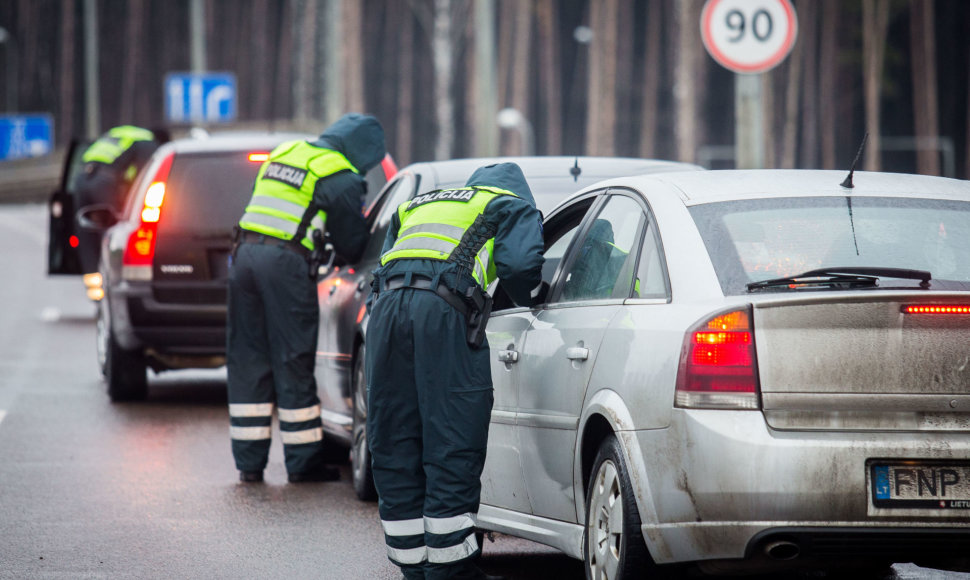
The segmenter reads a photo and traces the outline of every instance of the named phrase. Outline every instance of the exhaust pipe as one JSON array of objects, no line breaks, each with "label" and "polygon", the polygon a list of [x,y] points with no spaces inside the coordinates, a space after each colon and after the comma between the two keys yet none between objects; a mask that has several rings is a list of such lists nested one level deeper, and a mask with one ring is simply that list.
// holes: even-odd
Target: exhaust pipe
[{"label": "exhaust pipe", "polygon": [[800,549],[798,545],[789,541],[774,541],[766,545],[763,552],[770,558],[774,560],[785,561],[792,560],[798,557],[800,553]]}]

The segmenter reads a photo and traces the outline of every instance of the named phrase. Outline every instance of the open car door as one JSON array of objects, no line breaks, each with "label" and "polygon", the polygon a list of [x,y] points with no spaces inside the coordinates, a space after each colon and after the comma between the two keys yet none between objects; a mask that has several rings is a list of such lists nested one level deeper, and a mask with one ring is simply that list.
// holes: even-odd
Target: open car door
[{"label": "open car door", "polygon": [[78,251],[78,238],[75,229],[76,197],[72,189],[76,174],[81,170],[83,154],[90,142],[73,139],[66,155],[58,189],[52,193],[48,203],[49,226],[48,275],[82,275]]}]

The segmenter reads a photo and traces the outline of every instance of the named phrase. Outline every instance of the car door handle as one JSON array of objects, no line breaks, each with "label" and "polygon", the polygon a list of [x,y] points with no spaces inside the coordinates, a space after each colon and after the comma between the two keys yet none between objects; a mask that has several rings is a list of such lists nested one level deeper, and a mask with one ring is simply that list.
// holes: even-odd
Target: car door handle
[{"label": "car door handle", "polygon": [[499,350],[498,353],[498,361],[506,363],[514,363],[518,361],[518,352],[514,350]]},{"label": "car door handle", "polygon": [[587,360],[589,356],[589,349],[584,347],[572,347],[566,349],[566,355],[567,359],[574,360]]}]

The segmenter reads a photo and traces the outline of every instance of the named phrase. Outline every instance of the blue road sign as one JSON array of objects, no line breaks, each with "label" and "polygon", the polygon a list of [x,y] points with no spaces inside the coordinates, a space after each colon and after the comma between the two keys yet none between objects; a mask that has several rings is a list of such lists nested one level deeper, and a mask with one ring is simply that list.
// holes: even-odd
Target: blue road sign
[{"label": "blue road sign", "polygon": [[29,114],[27,115],[0,115],[0,160],[8,160],[42,156],[51,152],[53,148],[53,117],[49,114]]},{"label": "blue road sign", "polygon": [[179,72],[166,74],[165,85],[165,101],[166,119],[173,123],[215,123],[230,122],[236,119],[236,108],[237,95],[235,74],[226,72],[213,72],[196,74]]}]

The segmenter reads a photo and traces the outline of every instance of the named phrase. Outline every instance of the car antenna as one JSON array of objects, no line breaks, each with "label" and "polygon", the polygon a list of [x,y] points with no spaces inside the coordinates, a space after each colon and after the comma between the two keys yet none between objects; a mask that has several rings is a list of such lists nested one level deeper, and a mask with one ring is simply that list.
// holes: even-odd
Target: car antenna
[{"label": "car antenna", "polygon": [[578,178],[582,172],[582,170],[578,164],[578,155],[575,159],[574,166],[570,168],[569,172],[574,177],[574,182],[578,181]]},{"label": "car antenna", "polygon": [[840,185],[844,188],[851,189],[854,187],[853,180],[854,171],[861,156],[868,138],[868,132],[866,132],[852,164],[848,175]]},{"label": "car antenna", "polygon": [[[868,132],[865,134],[859,149],[851,166],[847,178],[839,185],[843,188],[850,189],[854,188],[853,179],[854,171],[863,151],[868,138]],[[856,254],[858,257],[859,251],[857,237],[854,225],[854,220],[852,208],[852,201],[851,196],[846,195],[847,206]]]}]

